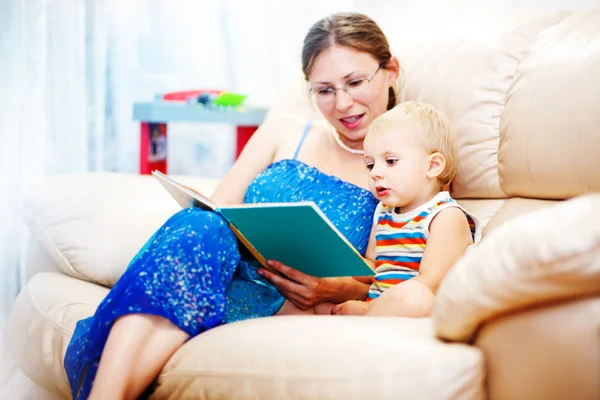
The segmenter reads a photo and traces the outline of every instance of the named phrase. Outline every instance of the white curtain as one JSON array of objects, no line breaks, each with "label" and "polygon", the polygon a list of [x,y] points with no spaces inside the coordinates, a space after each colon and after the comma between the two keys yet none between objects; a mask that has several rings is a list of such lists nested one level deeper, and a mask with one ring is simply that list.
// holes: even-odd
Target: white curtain
[{"label": "white curtain", "polygon": [[20,225],[16,213],[23,188],[47,175],[75,171],[87,171],[89,160],[86,110],[85,35],[76,34],[85,30],[85,8],[81,2],[14,1],[0,3],[0,24],[2,31],[0,46],[0,92],[2,96],[0,118],[2,122],[0,156],[2,176],[2,198],[0,236],[0,268],[2,272],[0,310],[3,321],[11,298],[15,295],[17,288]]},{"label": "white curtain", "polygon": [[[152,100],[157,93],[198,88],[215,88],[247,94],[249,103],[268,106],[277,90],[290,76],[300,73],[300,51],[303,37],[311,23],[331,12],[352,9],[354,2],[349,0],[285,2],[273,0],[211,0],[0,0],[0,221],[0,398],[27,398],[23,377],[17,373],[3,344],[3,334],[11,305],[20,288],[19,257],[25,231],[18,214],[21,197],[27,188],[45,178],[59,174],[90,171],[138,172],[139,126],[132,119],[132,102]],[[233,128],[224,124],[169,124],[169,157],[171,173],[220,177],[233,162]]]}]

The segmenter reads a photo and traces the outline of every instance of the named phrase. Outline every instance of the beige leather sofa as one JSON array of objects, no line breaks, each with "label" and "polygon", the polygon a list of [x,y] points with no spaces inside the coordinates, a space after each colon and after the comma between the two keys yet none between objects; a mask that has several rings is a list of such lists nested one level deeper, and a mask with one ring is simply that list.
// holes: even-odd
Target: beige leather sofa
[{"label": "beige leather sofa", "polygon": [[[390,38],[405,70],[402,98],[428,101],[446,112],[452,118],[460,142],[460,167],[453,194],[486,224],[484,238],[452,270],[439,291],[432,319],[333,317],[280,317],[251,320],[219,327],[188,341],[171,359],[158,378],[153,398],[164,399],[600,399],[600,193],[600,156],[600,12],[565,12],[508,24],[484,37],[413,36],[396,33]],[[57,177],[31,190],[23,205],[23,217],[31,232],[25,267],[28,283],[14,304],[8,331],[17,364],[32,381],[35,398],[69,398],[69,388],[61,361],[77,320],[89,316],[147,238],[178,207],[153,178],[121,174],[88,174]],[[300,85],[271,111],[268,124],[312,114]],[[208,194],[215,187],[216,181],[186,178],[187,183]]]}]

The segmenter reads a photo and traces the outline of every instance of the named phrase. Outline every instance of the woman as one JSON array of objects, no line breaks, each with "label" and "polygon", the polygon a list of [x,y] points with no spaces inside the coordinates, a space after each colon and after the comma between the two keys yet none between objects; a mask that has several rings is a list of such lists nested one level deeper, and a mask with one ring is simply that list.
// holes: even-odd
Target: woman
[{"label": "woman", "polygon": [[[196,209],[186,209],[176,214],[160,228],[134,258],[125,272],[100,305],[94,316],[79,322],[66,354],[65,364],[74,398],[137,398],[159,373],[172,354],[189,338],[220,324],[256,317],[300,313],[329,313],[332,304],[354,299],[365,299],[370,285],[351,278],[321,279],[305,275],[273,260],[272,265],[282,276],[258,267],[258,263],[240,255],[234,235],[218,215]],[[334,15],[317,22],[306,35],[302,55],[303,69],[311,97],[328,123],[289,123],[283,131],[277,122],[266,123],[255,133],[236,162],[213,194],[212,200],[218,204],[236,204],[244,202],[291,202],[313,200],[362,255],[366,249],[376,200],[368,189],[368,176],[362,156],[362,143],[371,122],[396,104],[395,84],[399,74],[399,63],[392,55],[386,38],[378,26],[366,16],[352,13]]]}]

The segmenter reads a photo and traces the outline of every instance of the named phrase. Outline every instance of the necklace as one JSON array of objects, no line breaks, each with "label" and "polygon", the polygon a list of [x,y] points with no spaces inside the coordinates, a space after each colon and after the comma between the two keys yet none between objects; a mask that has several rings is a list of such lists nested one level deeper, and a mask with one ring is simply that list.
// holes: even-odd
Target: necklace
[{"label": "necklace", "polygon": [[331,132],[333,137],[338,145],[344,150],[352,154],[359,155],[364,155],[364,150],[356,149],[351,148],[344,144],[340,138],[338,133],[334,127]]}]

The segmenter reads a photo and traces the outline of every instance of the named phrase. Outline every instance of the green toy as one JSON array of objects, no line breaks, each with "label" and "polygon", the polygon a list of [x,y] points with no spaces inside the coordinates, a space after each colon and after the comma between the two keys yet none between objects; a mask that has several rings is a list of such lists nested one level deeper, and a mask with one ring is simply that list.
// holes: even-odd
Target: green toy
[{"label": "green toy", "polygon": [[214,100],[214,104],[218,106],[235,107],[240,106],[243,102],[246,99],[247,95],[235,94],[236,93],[223,92]]}]

